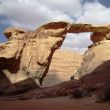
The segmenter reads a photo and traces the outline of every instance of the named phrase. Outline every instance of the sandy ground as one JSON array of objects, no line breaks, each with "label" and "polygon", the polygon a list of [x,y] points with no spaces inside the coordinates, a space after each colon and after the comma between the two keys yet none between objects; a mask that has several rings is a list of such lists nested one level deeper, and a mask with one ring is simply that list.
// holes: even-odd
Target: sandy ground
[{"label": "sandy ground", "polygon": [[55,98],[39,99],[28,100],[22,101],[0,101],[0,110],[110,110],[110,102],[102,103],[96,103],[92,100],[91,99],[91,98],[75,99],[71,99],[67,97],[62,97],[60,98]]}]

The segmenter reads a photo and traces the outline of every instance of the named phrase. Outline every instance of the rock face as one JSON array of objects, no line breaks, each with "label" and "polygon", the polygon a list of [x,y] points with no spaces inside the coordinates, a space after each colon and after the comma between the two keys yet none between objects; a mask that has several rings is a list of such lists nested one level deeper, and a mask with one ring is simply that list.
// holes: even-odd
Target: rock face
[{"label": "rock face", "polygon": [[[82,87],[83,87],[87,90],[88,90],[92,91],[91,90],[95,91],[95,94],[99,96],[97,97],[102,100],[107,100],[109,99],[110,101],[110,95],[108,94],[110,91],[110,68],[109,70],[110,66],[110,48],[109,50],[110,44],[110,39],[109,41],[110,34],[108,33],[107,35],[100,37],[99,35],[99,38],[99,40],[95,40],[94,38],[93,43],[95,44],[91,45],[91,46],[85,53],[83,57],[82,65],[81,66],[78,70],[74,75],[75,80],[76,79],[79,79],[81,82]],[[100,38],[104,38],[102,39],[100,39]]]},{"label": "rock face", "polygon": [[[109,61],[110,59],[110,48],[109,50],[110,44],[110,40],[105,40],[98,42],[98,43],[97,45],[93,45],[93,47],[89,48],[85,53],[83,57],[83,61],[81,66],[76,73],[75,76],[76,79],[79,79],[84,76],[88,74],[90,74],[99,66],[104,64],[104,63]],[[106,72],[106,69],[105,70]]]},{"label": "rock face", "polygon": [[[39,87],[38,86],[40,82],[41,85],[44,78],[47,74],[51,61],[53,55],[56,49],[58,49],[62,44],[64,40],[66,35],[69,31],[71,33],[90,32],[94,32],[91,36],[91,40],[93,41],[93,45],[89,46],[88,50],[84,55],[83,61],[81,66],[78,70],[74,76],[77,79],[79,79],[78,83],[78,87],[75,86],[75,88],[82,88],[77,90],[80,94],[83,89],[86,89],[83,91],[86,92],[85,90],[94,89],[104,86],[105,86],[107,83],[109,88],[109,71],[110,49],[109,51],[110,43],[110,27],[108,26],[98,26],[100,27],[89,25],[91,24],[72,24],[64,22],[52,22],[39,27],[37,30],[33,31],[27,31],[23,29],[14,28],[10,28],[6,29],[4,33],[8,39],[8,42],[0,44],[0,93],[3,94],[15,94]],[[39,98],[40,93],[45,95],[44,91],[48,97],[53,97],[65,95],[65,91],[64,93],[62,92],[67,90],[66,89],[70,90],[69,93],[75,84],[77,84],[77,80],[76,82],[73,81],[71,85],[71,81],[60,84],[47,88],[42,88],[44,89],[39,88],[37,93],[33,94],[38,98]],[[61,74],[64,72],[66,73],[62,75],[64,77],[66,76],[65,74],[70,74],[74,69],[71,71],[69,66],[69,71],[59,71],[61,72]],[[50,70],[50,71],[55,72],[56,70],[51,65]],[[67,66],[64,65],[62,68],[66,70],[68,70]],[[55,67],[55,60],[54,59],[52,63]],[[50,94],[53,92],[52,96],[48,96],[48,92]],[[68,60],[70,59],[66,59],[64,56],[64,59]],[[76,92],[74,92],[76,96],[77,96]],[[94,81],[95,78],[95,83],[91,83],[94,82]],[[66,92],[66,96],[67,94],[69,92]],[[73,55],[73,59],[75,59],[74,57]],[[61,54],[57,55],[60,56]],[[35,84],[37,83],[38,85]]]},{"label": "rock face", "polygon": [[14,83],[19,82],[28,78],[32,78],[33,79],[38,83],[42,84],[42,82],[48,71],[49,67],[53,54],[57,48],[58,49],[61,46],[65,38],[65,35],[69,32],[75,33],[86,32],[91,32],[97,33],[99,32],[108,33],[110,29],[106,26],[105,28],[104,26],[100,27],[93,26],[89,24],[72,24],[65,22],[52,22],[44,25],[43,25],[34,31],[27,31],[23,29],[13,28],[7,28],[4,32],[5,36],[8,38],[8,42],[6,43],[0,44],[0,59],[1,73],[2,73],[7,77],[10,82],[10,83]]},{"label": "rock face", "polygon": [[43,82],[43,86],[51,86],[65,81],[69,80],[71,76],[72,76],[75,71],[76,73],[76,70],[80,67],[82,59],[82,55],[80,53],[72,51],[64,50],[60,50],[60,49],[56,51],[53,56],[52,59],[48,73]]},{"label": "rock face", "polygon": [[34,79],[34,81],[41,84],[43,79],[46,75],[48,71],[49,66],[51,61],[51,59],[55,50],[60,47],[65,37],[65,35],[67,32],[67,27],[68,23],[64,22],[52,22],[54,23],[49,23],[45,25],[41,26],[41,27],[34,31],[26,31],[21,29],[13,28],[7,28],[4,32],[4,33],[8,39],[8,42],[6,43],[0,44],[0,64],[1,74],[3,74],[7,77],[10,82],[10,83],[14,83],[22,81],[28,78],[30,78]]}]

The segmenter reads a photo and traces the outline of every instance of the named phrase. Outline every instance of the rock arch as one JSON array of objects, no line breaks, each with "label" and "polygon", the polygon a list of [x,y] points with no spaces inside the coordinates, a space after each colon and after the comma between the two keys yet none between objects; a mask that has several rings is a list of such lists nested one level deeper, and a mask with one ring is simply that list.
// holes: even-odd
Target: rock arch
[{"label": "rock arch", "polygon": [[[23,29],[13,28],[7,28],[4,32],[5,36],[8,38],[8,42],[0,44],[0,63],[1,73],[6,75],[6,76],[10,81],[10,83],[16,83],[29,78],[34,79],[38,84],[39,86],[39,83],[42,84],[43,79],[46,75],[48,71],[51,60],[54,53],[56,49],[60,48],[65,38],[67,33],[72,33],[89,32],[93,32],[93,36],[92,34],[91,39],[92,40],[94,44],[99,41],[102,40],[103,40],[103,35],[105,39],[107,37],[105,37],[110,31],[110,30],[109,26],[93,26],[90,24],[72,24],[65,22],[52,22],[43,25],[34,31],[28,31]],[[98,34],[98,38],[97,36]]]}]

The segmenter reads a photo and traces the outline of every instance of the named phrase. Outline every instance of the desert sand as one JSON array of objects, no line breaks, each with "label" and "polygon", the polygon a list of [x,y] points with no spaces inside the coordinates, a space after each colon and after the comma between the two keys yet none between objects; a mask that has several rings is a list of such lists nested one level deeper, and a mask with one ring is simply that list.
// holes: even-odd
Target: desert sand
[{"label": "desert sand", "polygon": [[102,103],[95,103],[93,99],[91,101],[91,98],[74,99],[72,99],[68,97],[61,97],[59,98],[54,98],[38,99],[26,100],[22,101],[24,100],[14,101],[0,101],[0,110],[110,110],[110,102]]}]

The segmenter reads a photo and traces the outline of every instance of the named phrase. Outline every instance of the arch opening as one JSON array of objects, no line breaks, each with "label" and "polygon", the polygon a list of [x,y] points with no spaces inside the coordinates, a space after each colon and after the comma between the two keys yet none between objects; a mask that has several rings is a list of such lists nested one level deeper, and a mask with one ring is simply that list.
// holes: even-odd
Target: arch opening
[{"label": "arch opening", "polygon": [[[51,64],[47,75],[45,79],[44,80],[44,86],[50,86],[66,81],[70,80],[71,76],[73,76],[73,75],[81,65],[82,57],[84,55],[82,55],[87,49],[90,44],[91,46],[92,41],[90,39],[90,34],[92,33],[88,32],[90,33],[86,32],[88,33],[77,33],[79,34],[68,33],[60,49],[56,50],[56,51],[53,56]],[[52,81],[50,84],[51,79]]]},{"label": "arch opening", "polygon": [[60,49],[67,51],[66,50],[78,52],[83,53],[87,50],[88,46],[92,44],[92,41],[90,39],[90,34],[92,33],[89,32],[85,32],[87,33],[76,33],[78,34],[73,33],[69,33],[67,34],[65,39]]}]

